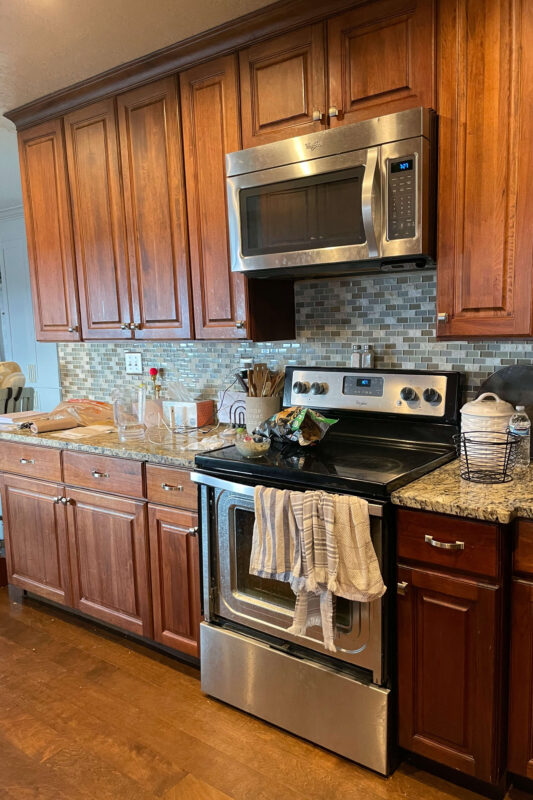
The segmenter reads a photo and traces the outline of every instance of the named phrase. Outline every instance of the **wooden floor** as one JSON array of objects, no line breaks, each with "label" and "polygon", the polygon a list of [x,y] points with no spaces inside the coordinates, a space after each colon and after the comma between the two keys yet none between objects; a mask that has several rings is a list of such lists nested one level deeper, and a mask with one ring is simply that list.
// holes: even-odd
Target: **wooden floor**
[{"label": "wooden floor", "polygon": [[[6,589],[0,589],[0,799],[5,800],[140,800],[159,797],[163,800],[338,800],[474,800],[478,796],[405,765],[387,780],[201,694],[198,671],[129,641],[31,600],[20,604],[10,602]],[[508,797],[515,799],[527,797],[514,790]]]}]

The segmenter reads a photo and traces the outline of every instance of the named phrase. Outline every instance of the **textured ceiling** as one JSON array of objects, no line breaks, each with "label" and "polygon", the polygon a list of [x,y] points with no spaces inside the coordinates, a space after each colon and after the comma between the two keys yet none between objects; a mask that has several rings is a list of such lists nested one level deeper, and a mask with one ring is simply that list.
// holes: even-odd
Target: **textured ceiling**
[{"label": "textured ceiling", "polygon": [[115,66],[151,52],[269,4],[273,0],[0,0],[0,208],[21,202],[18,174],[16,145],[13,126],[2,114],[6,111]]}]

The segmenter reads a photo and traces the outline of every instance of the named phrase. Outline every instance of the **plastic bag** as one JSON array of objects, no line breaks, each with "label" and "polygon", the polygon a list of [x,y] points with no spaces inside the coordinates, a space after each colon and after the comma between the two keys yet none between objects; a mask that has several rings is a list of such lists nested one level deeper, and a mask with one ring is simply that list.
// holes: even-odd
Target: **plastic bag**
[{"label": "plastic bag", "polygon": [[180,381],[167,382],[165,389],[165,399],[180,402],[194,402],[194,397],[190,390],[185,387]]},{"label": "plastic bag", "polygon": [[292,442],[304,446],[317,443],[322,439],[330,427],[339,420],[329,419],[313,409],[295,406],[283,410],[261,424],[258,429],[262,435],[285,442]]},{"label": "plastic bag", "polygon": [[47,416],[52,419],[59,419],[72,417],[74,421],[73,425],[88,426],[88,425],[113,423],[113,408],[111,404],[103,402],[86,399],[71,399],[62,402]]}]

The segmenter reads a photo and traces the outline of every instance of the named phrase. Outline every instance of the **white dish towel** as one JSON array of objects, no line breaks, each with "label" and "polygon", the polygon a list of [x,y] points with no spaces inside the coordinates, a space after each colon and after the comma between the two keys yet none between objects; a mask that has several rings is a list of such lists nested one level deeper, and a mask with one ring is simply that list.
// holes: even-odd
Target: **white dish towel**
[{"label": "white dish towel", "polygon": [[370,524],[367,501],[355,497],[330,494],[322,491],[294,492],[258,486],[255,490],[255,521],[249,572],[257,576],[289,582],[296,596],[294,620],[289,632],[304,636],[308,628],[318,624],[322,627],[325,648],[335,652],[334,595],[360,602],[368,602],[382,596],[386,590],[370,535]]}]

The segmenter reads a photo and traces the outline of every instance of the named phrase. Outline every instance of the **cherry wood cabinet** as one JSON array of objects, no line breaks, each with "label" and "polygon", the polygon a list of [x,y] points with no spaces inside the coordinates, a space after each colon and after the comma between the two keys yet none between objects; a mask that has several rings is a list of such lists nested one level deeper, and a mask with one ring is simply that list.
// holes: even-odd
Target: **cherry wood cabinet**
[{"label": "cherry wood cabinet", "polygon": [[131,632],[147,637],[152,636],[152,618],[146,522],[146,504],[141,501],[127,499],[66,487],[69,547],[71,563],[73,607],[96,618]]},{"label": "cherry wood cabinet", "polygon": [[333,126],[354,122],[419,106],[435,107],[435,15],[434,0],[376,0],[376,2],[363,3],[352,10],[328,20],[328,102],[329,124]]},{"label": "cherry wood cabinet", "polygon": [[437,332],[442,337],[503,337],[531,334],[531,301],[533,204],[531,198],[533,175],[533,17],[527,5],[519,0],[506,0],[496,3],[485,0],[439,0],[438,72],[439,156],[438,237],[437,257],[438,269]]},{"label": "cherry wood cabinet", "polygon": [[226,56],[196,67],[181,74],[180,78],[192,279],[196,339],[285,339],[294,337],[294,291],[292,282],[275,280],[264,281],[247,279],[243,274],[231,272],[225,174],[225,154],[240,149],[240,135],[237,62],[236,56]]},{"label": "cherry wood cabinet", "polygon": [[150,561],[151,567],[154,627],[154,640],[195,657],[199,656],[200,588],[198,540],[198,518],[196,514],[186,511],[149,504]]},{"label": "cherry wood cabinet", "polygon": [[511,650],[510,685],[508,768],[514,773],[533,780],[533,581],[515,578],[512,585]]},{"label": "cherry wood cabinet", "polygon": [[404,566],[399,566],[398,579],[402,592],[398,597],[398,681],[399,703],[399,744],[408,750],[489,783],[497,783],[502,771],[501,742],[503,719],[499,700],[501,680],[501,649],[500,620],[502,597],[501,587],[436,572]]},{"label": "cherry wood cabinet", "polygon": [[78,299],[70,205],[62,120],[58,119],[40,124],[18,134],[22,186],[36,336],[39,341],[75,341],[80,340]]},{"label": "cherry wood cabinet", "polygon": [[58,603],[72,605],[70,570],[68,553],[66,520],[64,506],[59,502],[64,487],[43,481],[3,474],[0,478],[8,576],[9,583]]},{"label": "cherry wood cabinet", "polygon": [[118,338],[132,339],[132,308],[131,285],[128,269],[126,232],[122,194],[117,130],[114,99],[100,101],[66,115],[64,119],[71,195],[72,199],[82,330],[84,340]]},{"label": "cherry wood cabinet", "polygon": [[180,339],[192,337],[191,303],[188,258],[187,228],[181,135],[178,108],[177,77],[170,77],[117,96],[121,157],[133,307],[133,318],[136,339]]},{"label": "cherry wood cabinet", "polygon": [[327,121],[324,23],[316,23],[246,48],[239,53],[242,127],[242,143],[245,148],[321,130]]}]

